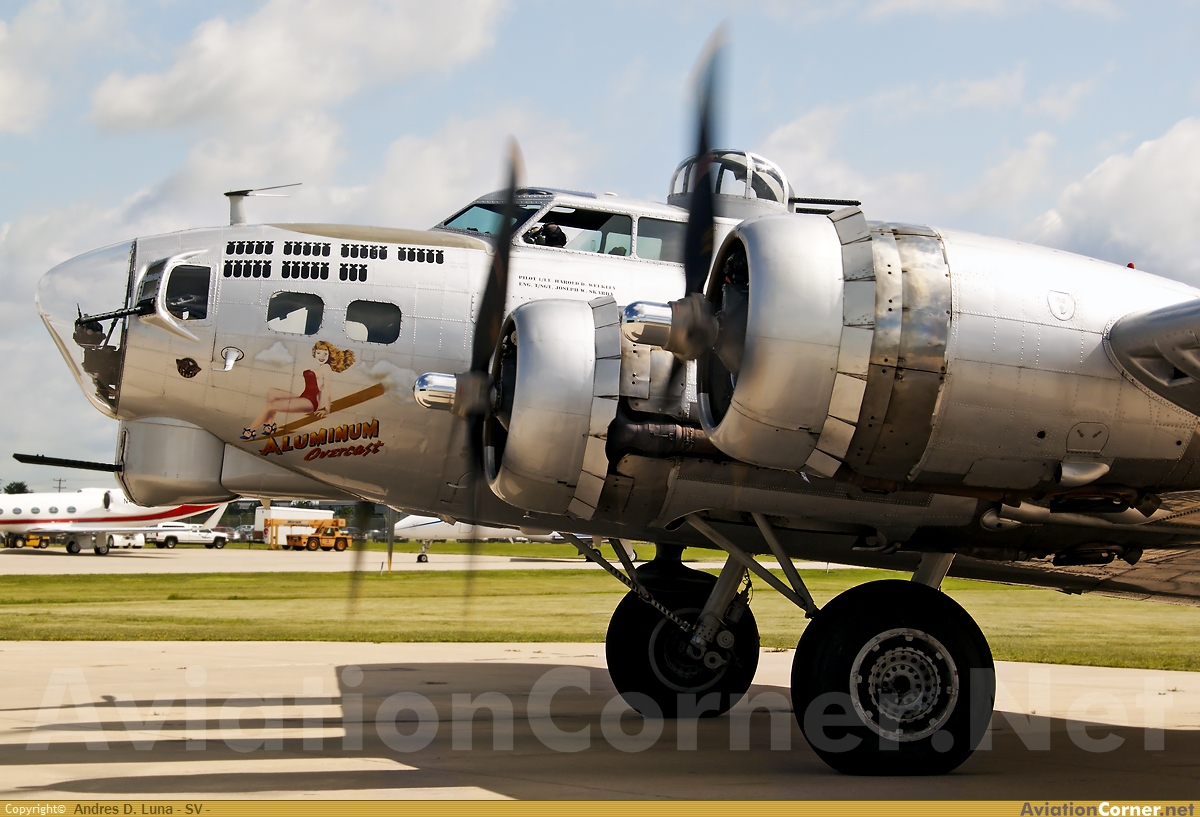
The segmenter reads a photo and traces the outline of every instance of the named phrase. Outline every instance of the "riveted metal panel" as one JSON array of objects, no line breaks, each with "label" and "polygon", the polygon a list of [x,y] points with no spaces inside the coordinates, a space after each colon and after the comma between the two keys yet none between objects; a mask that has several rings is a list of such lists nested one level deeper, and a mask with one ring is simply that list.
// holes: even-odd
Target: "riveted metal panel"
[{"label": "riveted metal panel", "polygon": [[869,237],[842,246],[843,270],[843,276],[846,281],[858,280],[871,278],[875,276],[875,272],[871,238]]},{"label": "riveted metal panel", "polygon": [[900,370],[896,375],[888,408],[877,442],[868,460],[866,473],[890,479],[904,479],[919,461],[927,446],[932,429],[932,418],[944,376],[937,373],[914,370]]},{"label": "riveted metal panel", "polygon": [[867,381],[840,373],[836,376],[829,409],[829,415],[850,423],[857,423]]},{"label": "riveted metal panel", "polygon": [[903,318],[899,364],[901,368],[941,373],[945,371],[946,344],[951,316],[951,299],[950,276],[939,239],[926,236],[901,235],[895,239],[903,270]]},{"label": "riveted metal panel", "polygon": [[869,460],[881,433],[891,398],[902,329],[903,313],[902,265],[895,238],[890,232],[874,232],[872,240],[876,278],[875,322],[870,355],[870,364],[856,431],[846,455],[846,462],[859,473],[886,478],[895,478],[887,460],[881,473],[870,466]]},{"label": "riveted metal panel", "polygon": [[868,373],[872,349],[873,333],[870,328],[850,327],[843,327],[837,367],[838,372],[866,377]]},{"label": "riveted metal panel", "polygon": [[847,326],[873,326],[875,319],[875,283],[872,279],[863,281],[849,281],[845,283],[844,289],[843,312],[843,324]]}]

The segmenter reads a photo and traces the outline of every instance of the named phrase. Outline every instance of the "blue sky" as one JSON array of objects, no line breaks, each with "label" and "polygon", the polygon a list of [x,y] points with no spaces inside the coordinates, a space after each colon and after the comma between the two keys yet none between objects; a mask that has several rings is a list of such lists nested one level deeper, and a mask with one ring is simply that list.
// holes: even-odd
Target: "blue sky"
[{"label": "blue sky", "polygon": [[[33,310],[36,278],[55,263],[90,248],[137,235],[224,222],[226,188],[304,181],[293,198],[250,201],[250,219],[348,221],[422,228],[500,182],[502,145],[510,133],[520,138],[532,182],[664,199],[670,172],[693,142],[689,77],[705,41],[723,20],[729,36],[720,129],[722,144],[756,150],[781,163],[801,194],[861,198],[869,218],[923,222],[1062,246],[1200,285],[1200,9],[1195,2],[1128,3],[1115,0],[830,0],[826,2],[512,2],[368,3],[338,2],[196,3],[94,1],[0,3],[0,333],[9,432],[0,443],[0,476],[49,487],[52,469],[23,468],[8,458],[12,450],[99,459],[110,458],[116,427],[85,404]],[[99,481],[90,475],[66,473],[74,487]]]}]

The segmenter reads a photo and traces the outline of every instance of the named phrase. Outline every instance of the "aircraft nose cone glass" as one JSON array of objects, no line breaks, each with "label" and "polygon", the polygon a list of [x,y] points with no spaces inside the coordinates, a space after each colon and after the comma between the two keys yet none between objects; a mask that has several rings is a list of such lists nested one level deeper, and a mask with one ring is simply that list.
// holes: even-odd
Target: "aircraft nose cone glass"
[{"label": "aircraft nose cone glass", "polygon": [[54,267],[41,278],[37,289],[36,306],[60,351],[90,402],[104,414],[114,418],[119,392],[124,317],[117,317],[76,324],[80,315],[101,315],[122,309],[126,304],[132,248],[132,242],[123,242],[80,255]]}]

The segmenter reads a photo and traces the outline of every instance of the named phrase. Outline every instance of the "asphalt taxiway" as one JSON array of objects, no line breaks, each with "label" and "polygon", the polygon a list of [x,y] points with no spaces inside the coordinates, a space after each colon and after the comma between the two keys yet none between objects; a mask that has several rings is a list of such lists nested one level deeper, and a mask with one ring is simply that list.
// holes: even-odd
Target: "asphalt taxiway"
[{"label": "asphalt taxiway", "polygon": [[[111,550],[107,556],[99,556],[88,550],[76,555],[68,554],[63,548],[53,547],[48,549],[0,549],[0,575],[73,575],[272,572],[347,572],[355,570],[377,572],[386,567],[386,553],[372,550],[358,556],[353,552],[318,552],[257,549],[152,548]],[[570,569],[601,569],[581,557],[569,558],[444,554],[434,548],[426,563],[417,563],[415,553],[394,553],[391,569],[407,571]],[[700,569],[719,569],[724,562],[715,560],[688,562],[688,566]],[[799,562],[798,569],[826,569],[826,562]]]},{"label": "asphalt taxiway", "polygon": [[999,697],[989,743],[953,774],[935,778],[858,778],[834,774],[811,752],[794,722],[787,697],[791,651],[764,652],[750,697],[760,708],[699,721],[644,721],[628,712],[610,685],[600,644],[386,644],[267,642],[0,642],[0,678],[6,693],[0,711],[0,795],[12,798],[571,798],[1015,799],[1019,800],[1193,798],[1200,773],[1200,673],[999,663]]}]

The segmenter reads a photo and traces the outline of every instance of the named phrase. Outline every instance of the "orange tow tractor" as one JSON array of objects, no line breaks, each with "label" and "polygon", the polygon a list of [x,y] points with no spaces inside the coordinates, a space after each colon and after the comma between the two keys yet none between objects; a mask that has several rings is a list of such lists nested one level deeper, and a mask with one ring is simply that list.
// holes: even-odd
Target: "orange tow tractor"
[{"label": "orange tow tractor", "polygon": [[346,550],[350,543],[350,535],[342,529],[347,525],[345,519],[331,519],[329,520],[320,520],[320,526],[314,527],[308,535],[291,533],[286,536],[286,547],[295,550],[304,550],[313,551],[320,550],[341,552]]}]

